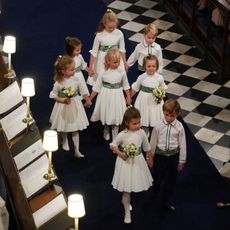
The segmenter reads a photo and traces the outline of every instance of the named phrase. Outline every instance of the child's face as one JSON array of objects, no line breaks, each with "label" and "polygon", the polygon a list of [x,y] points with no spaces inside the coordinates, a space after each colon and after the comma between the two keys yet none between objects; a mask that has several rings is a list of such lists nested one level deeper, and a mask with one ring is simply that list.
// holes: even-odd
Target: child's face
[{"label": "child's face", "polygon": [[105,25],[103,26],[105,26],[105,30],[110,33],[114,31],[117,27],[117,22],[115,21],[106,21]]},{"label": "child's face", "polygon": [[74,75],[75,71],[75,62],[70,63],[72,64],[67,65],[65,70],[64,73],[65,77],[68,78],[69,78]]},{"label": "child's face", "polygon": [[119,67],[120,63],[120,59],[112,59],[110,62],[110,68],[113,69],[117,69]]},{"label": "child's face", "polygon": [[133,118],[129,121],[128,126],[128,130],[135,131],[139,130],[140,128],[140,118]]},{"label": "child's face", "polygon": [[155,43],[156,38],[152,33],[148,32],[147,34],[144,34],[144,38],[147,45],[152,45],[153,43],[154,41]]},{"label": "child's face", "polygon": [[76,46],[73,51],[73,56],[78,56],[81,52],[81,45],[77,46]]},{"label": "child's face", "polygon": [[146,71],[146,72],[148,75],[152,75],[155,74],[156,70],[157,72],[157,65],[156,60],[147,60],[146,63],[145,67]]},{"label": "child's face", "polygon": [[170,124],[171,123],[176,119],[178,115],[175,111],[172,113],[166,112],[168,111],[163,111],[164,117],[166,121],[166,122]]}]

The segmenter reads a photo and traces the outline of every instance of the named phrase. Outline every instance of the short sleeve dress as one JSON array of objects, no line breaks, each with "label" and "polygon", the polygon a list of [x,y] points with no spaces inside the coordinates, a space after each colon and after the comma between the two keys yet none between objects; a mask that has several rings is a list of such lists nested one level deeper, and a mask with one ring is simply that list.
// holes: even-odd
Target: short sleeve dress
[{"label": "short sleeve dress", "polygon": [[[86,129],[89,124],[88,121],[84,108],[79,97],[77,96],[71,98],[71,103],[69,104],[64,104],[56,102],[55,103],[50,117],[51,129],[55,129],[59,132],[71,132]],[[87,92],[82,84],[82,82],[74,77],[69,77],[71,78],[66,78],[61,82],[55,82],[52,91],[51,91],[49,96],[50,98],[54,98],[60,95],[61,90],[65,87],[71,87],[77,90],[76,91],[81,94],[79,95],[83,95],[87,94]]]},{"label": "short sleeve dress", "polygon": [[[150,172],[145,159],[142,153],[141,153],[133,158],[128,158],[126,161],[119,157],[118,156],[116,160],[114,173],[112,181],[112,185],[114,189],[116,189],[121,192],[139,192],[147,190],[152,185],[153,179]],[[151,148],[146,135],[144,131],[141,129],[136,131],[124,130],[119,133],[115,139],[110,145],[115,147],[124,146],[128,144],[134,143],[137,148],[141,148],[145,151],[149,151]]]}]

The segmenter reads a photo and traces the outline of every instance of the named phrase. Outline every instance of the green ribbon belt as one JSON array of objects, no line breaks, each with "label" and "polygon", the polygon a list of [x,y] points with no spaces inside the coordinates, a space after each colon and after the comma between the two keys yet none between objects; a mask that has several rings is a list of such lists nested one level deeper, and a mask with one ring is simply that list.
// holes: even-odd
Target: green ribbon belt
[{"label": "green ribbon belt", "polygon": [[77,73],[81,71],[81,66],[79,66],[75,68],[75,72]]},{"label": "green ribbon belt", "polygon": [[104,81],[102,82],[103,86],[103,87],[111,89],[116,89],[121,88],[121,83],[116,83],[112,84]]},{"label": "green ribbon belt", "polygon": [[176,148],[171,150],[163,150],[158,147],[157,146],[155,152],[160,155],[167,156],[171,156],[175,155],[179,153],[179,147]]},{"label": "green ribbon belt", "polygon": [[118,48],[118,45],[105,46],[101,45],[99,46],[99,50],[104,52],[108,52],[109,49],[114,48]]},{"label": "green ribbon belt", "polygon": [[141,85],[141,86],[140,90],[147,93],[152,93],[153,89],[153,88]]}]

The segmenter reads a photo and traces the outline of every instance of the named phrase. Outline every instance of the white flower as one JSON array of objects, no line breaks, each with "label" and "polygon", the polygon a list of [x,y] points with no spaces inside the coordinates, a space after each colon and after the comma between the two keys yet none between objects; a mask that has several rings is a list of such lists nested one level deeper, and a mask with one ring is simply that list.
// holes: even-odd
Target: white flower
[{"label": "white flower", "polygon": [[164,86],[163,88],[160,84],[159,86],[155,87],[152,92],[153,92],[154,99],[157,104],[159,104],[165,96],[165,91]]},{"label": "white flower", "polygon": [[131,143],[132,144],[128,144],[123,147],[123,150],[127,156],[131,158],[137,155],[138,155],[139,152],[137,146],[136,148],[135,144]]},{"label": "white flower", "polygon": [[65,87],[61,89],[61,97],[65,97],[69,98],[73,97],[77,95],[77,91],[73,88],[71,86],[69,87]]}]

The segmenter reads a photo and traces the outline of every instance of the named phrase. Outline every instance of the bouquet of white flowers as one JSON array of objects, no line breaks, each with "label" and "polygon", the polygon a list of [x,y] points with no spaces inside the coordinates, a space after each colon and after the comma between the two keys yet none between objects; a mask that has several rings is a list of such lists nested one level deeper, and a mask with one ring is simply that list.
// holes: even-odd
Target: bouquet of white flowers
[{"label": "bouquet of white flowers", "polygon": [[71,87],[66,87],[62,88],[60,93],[60,97],[66,98],[70,98],[76,96],[77,95],[77,91],[73,88],[70,86]]},{"label": "bouquet of white flowers", "polygon": [[152,92],[153,92],[154,99],[157,104],[161,104],[160,103],[165,96],[165,91],[164,86],[163,88],[160,84],[159,86],[155,87]]},{"label": "bouquet of white flowers", "polygon": [[131,143],[132,144],[128,144],[123,147],[123,150],[128,157],[131,158],[136,157],[134,156],[138,155],[139,152],[137,146],[136,148],[135,144]]}]

